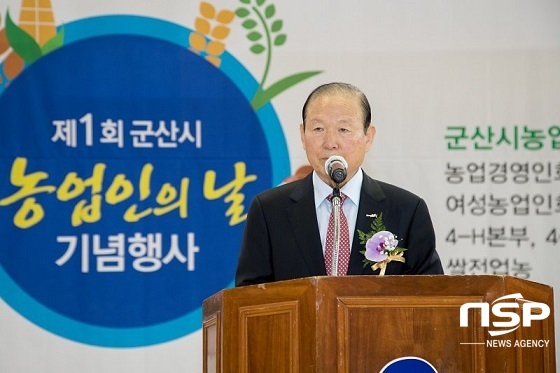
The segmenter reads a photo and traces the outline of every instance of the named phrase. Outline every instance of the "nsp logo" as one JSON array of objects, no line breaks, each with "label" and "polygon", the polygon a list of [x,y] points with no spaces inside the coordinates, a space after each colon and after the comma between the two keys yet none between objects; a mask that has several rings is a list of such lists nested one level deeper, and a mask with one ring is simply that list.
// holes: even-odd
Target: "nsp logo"
[{"label": "nsp logo", "polygon": [[[492,314],[499,318],[509,319],[509,321],[495,321],[491,323],[494,328],[510,328],[505,330],[489,330],[490,336],[497,336],[509,333],[517,329],[521,323],[523,327],[531,327],[531,320],[545,320],[550,314],[550,309],[547,304],[525,300],[520,292],[501,297],[492,302]],[[481,310],[481,327],[490,327],[490,304],[486,302],[479,302],[477,303],[466,303],[461,306],[460,311],[460,327],[468,327],[468,310],[477,308]],[[521,307],[521,318],[516,310]],[[508,303],[507,300],[514,300]]]}]

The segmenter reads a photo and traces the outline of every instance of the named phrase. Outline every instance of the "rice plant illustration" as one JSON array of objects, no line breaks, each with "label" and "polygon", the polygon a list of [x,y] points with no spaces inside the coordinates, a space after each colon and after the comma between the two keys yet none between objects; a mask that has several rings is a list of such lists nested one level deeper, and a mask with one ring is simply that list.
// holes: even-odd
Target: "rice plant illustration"
[{"label": "rice plant illustration", "polygon": [[217,67],[221,66],[221,56],[225,50],[225,40],[228,36],[230,32],[229,23],[232,22],[235,16],[233,12],[229,10],[218,10],[211,4],[207,2],[201,2],[200,7],[200,16],[195,19],[195,31],[192,32],[189,37],[190,50],[197,54],[202,56],[208,61]]},{"label": "rice plant illustration", "polygon": [[251,43],[250,51],[257,55],[266,54],[266,62],[263,75],[256,92],[251,102],[253,109],[257,111],[274,97],[291,87],[309,78],[322,72],[323,71],[310,71],[293,74],[279,80],[267,87],[265,86],[272,60],[273,48],[278,48],[285,44],[287,40],[287,36],[283,31],[284,21],[276,16],[276,6],[272,3],[261,0],[239,0],[242,5],[236,9],[235,13],[242,21],[242,26],[247,32],[247,38]]}]

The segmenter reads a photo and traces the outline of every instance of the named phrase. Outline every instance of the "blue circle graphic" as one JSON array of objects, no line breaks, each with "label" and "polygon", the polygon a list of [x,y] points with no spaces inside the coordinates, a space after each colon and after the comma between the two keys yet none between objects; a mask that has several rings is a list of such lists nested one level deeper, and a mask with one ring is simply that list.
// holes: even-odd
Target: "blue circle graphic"
[{"label": "blue circle graphic", "polygon": [[[116,16],[87,19],[65,25],[65,46],[30,65],[0,96],[4,135],[0,140],[0,201],[0,219],[6,223],[1,232],[11,241],[0,252],[0,295],[15,310],[39,326],[67,338],[89,344],[113,347],[145,346],[181,337],[201,328],[201,304],[204,299],[223,288],[231,286],[244,224],[241,218],[253,195],[280,182],[289,172],[287,151],[281,127],[270,103],[256,113],[248,102],[257,85],[251,75],[226,51],[219,69],[186,48],[189,30],[169,23],[142,17]],[[44,217],[30,227],[15,226],[15,217],[27,201],[43,207]],[[23,185],[33,187],[27,196],[16,197],[23,189],[10,177],[17,164],[27,177]],[[107,132],[121,134],[116,141],[100,141]],[[149,122],[160,137],[145,138]],[[64,138],[56,135],[59,128],[73,128]],[[34,186],[31,177],[42,175]]]},{"label": "blue circle graphic", "polygon": [[438,373],[436,369],[427,361],[418,357],[408,356],[396,359],[390,362],[381,369],[380,373],[407,373],[411,372],[420,373]]}]

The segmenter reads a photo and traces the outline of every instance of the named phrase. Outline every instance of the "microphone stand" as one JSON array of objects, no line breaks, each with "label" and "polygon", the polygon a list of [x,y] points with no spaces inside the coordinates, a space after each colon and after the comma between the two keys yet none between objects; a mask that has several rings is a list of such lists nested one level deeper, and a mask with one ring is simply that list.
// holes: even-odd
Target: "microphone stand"
[{"label": "microphone stand", "polygon": [[340,190],[337,183],[333,190],[333,196],[331,200],[333,206],[334,220],[334,232],[333,253],[331,271],[331,276],[338,276],[338,262],[340,246],[340,210],[342,203],[342,199],[340,194]]}]

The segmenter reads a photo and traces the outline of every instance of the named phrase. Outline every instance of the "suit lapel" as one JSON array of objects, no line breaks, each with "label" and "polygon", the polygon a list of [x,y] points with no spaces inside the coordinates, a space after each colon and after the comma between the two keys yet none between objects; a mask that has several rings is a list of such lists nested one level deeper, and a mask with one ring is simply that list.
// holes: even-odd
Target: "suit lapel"
[{"label": "suit lapel", "polygon": [[290,197],[294,204],[288,208],[288,217],[301,254],[312,276],[326,275],[323,253],[317,221],[313,189],[312,174],[309,174],[293,192]]},{"label": "suit lapel", "polygon": [[353,240],[351,254],[348,271],[348,275],[360,275],[364,273],[363,258],[365,257],[359,252],[364,250],[365,246],[360,243],[359,235],[357,231],[367,232],[371,231],[371,222],[373,221],[371,217],[367,217],[366,215],[379,214],[383,208],[385,197],[384,193],[376,182],[364,173],[364,176],[360,196],[360,200],[355,230]]}]

